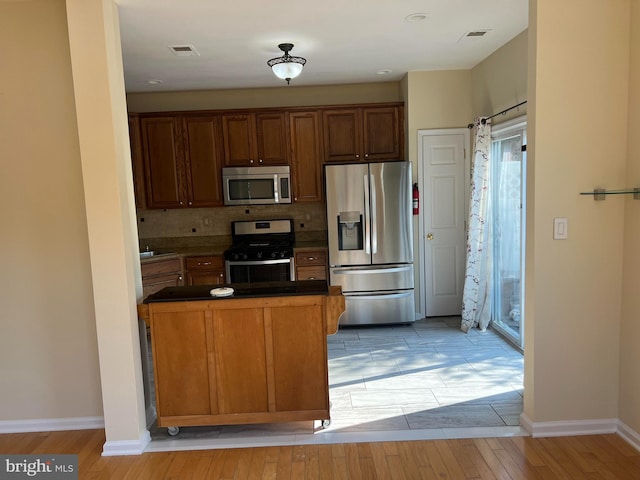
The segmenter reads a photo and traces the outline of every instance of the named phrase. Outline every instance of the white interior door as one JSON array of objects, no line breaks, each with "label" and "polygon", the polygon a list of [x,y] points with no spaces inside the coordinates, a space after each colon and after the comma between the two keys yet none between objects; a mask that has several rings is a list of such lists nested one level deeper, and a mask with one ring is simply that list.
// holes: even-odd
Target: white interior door
[{"label": "white interior door", "polygon": [[466,188],[466,149],[469,133],[457,129],[448,133],[437,133],[442,131],[419,131],[419,159],[422,169],[421,196],[422,202],[421,207],[422,223],[420,243],[423,251],[423,275],[425,317],[438,316],[461,315],[466,243],[465,236]]}]

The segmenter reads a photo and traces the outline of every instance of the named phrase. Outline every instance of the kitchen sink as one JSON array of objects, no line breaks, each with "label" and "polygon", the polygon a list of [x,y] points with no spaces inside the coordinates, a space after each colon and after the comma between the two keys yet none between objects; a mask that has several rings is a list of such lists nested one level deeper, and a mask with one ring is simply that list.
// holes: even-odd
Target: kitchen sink
[{"label": "kitchen sink", "polygon": [[146,258],[151,257],[155,255],[155,252],[153,251],[142,251],[144,252],[140,252],[140,258]]}]

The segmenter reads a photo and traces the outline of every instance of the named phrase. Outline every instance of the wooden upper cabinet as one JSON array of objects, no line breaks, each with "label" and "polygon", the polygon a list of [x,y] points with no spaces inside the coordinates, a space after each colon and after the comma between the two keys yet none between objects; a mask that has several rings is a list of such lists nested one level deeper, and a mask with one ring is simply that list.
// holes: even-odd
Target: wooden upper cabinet
[{"label": "wooden upper cabinet", "polygon": [[404,136],[401,127],[402,123],[401,118],[402,109],[398,107],[368,107],[362,108],[363,128],[363,149],[366,161],[385,160],[403,160],[403,154]]},{"label": "wooden upper cabinet", "polygon": [[221,178],[222,156],[222,139],[219,115],[176,115],[172,116],[145,117],[141,118],[141,125],[146,193],[146,208],[212,207],[223,205]]},{"label": "wooden upper cabinet", "polygon": [[223,114],[222,119],[225,153],[225,166],[233,166],[287,165],[289,161],[288,154],[286,113],[282,112],[263,113]]},{"label": "wooden upper cabinet", "polygon": [[178,208],[182,206],[184,193],[180,191],[183,173],[180,169],[182,165],[182,142],[179,119],[175,116],[161,116],[141,118],[141,127],[146,183],[147,208]]},{"label": "wooden upper cabinet", "polygon": [[192,116],[188,115],[183,118],[183,125],[186,179],[187,205],[193,207],[210,207],[223,205],[223,198],[221,176],[221,170],[223,162],[223,146],[222,133],[219,115]]},{"label": "wooden upper cabinet", "polygon": [[289,165],[288,131],[286,117],[286,113],[282,112],[276,112],[272,113],[255,113],[257,155],[259,164],[270,165]]},{"label": "wooden upper cabinet", "polygon": [[323,131],[324,137],[325,157],[327,161],[360,161],[362,146],[362,118],[358,109],[338,109],[336,110],[327,110],[323,111]]},{"label": "wooden upper cabinet", "polygon": [[142,209],[146,208],[146,194],[144,170],[144,160],[143,156],[141,131],[139,114],[129,114],[128,119],[132,167],[135,201],[136,207]]},{"label": "wooden upper cabinet", "polygon": [[403,109],[401,105],[328,109],[323,111],[323,116],[325,160],[329,162],[362,162],[386,160],[402,160],[404,156],[404,138],[402,124]]},{"label": "wooden upper cabinet", "polygon": [[290,114],[291,151],[291,174],[293,179],[294,202],[314,202],[321,201],[323,197],[322,180],[322,140],[321,119],[319,111],[310,111],[308,112],[294,112]]}]

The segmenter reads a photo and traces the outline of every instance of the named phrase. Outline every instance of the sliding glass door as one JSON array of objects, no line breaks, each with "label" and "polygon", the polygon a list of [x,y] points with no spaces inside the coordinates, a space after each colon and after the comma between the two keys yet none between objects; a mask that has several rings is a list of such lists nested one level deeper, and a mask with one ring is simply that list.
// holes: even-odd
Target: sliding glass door
[{"label": "sliding glass door", "polygon": [[518,347],[523,349],[523,322],[524,236],[526,151],[526,121],[516,121],[505,127],[495,126],[492,133],[491,172],[491,216],[493,224],[493,239],[491,243],[493,250],[493,273],[492,326]]}]

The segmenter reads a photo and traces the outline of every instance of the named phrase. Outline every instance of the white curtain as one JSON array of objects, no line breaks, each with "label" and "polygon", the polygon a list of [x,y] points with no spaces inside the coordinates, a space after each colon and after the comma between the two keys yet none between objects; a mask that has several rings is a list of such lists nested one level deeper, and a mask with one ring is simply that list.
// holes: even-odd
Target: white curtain
[{"label": "white curtain", "polygon": [[491,128],[490,121],[483,118],[477,118],[475,122],[476,135],[471,170],[471,185],[467,240],[467,249],[466,268],[463,295],[462,317],[461,330],[465,332],[477,325],[483,331],[489,326],[491,311],[491,246],[490,241],[491,235],[489,178],[490,171]]}]

